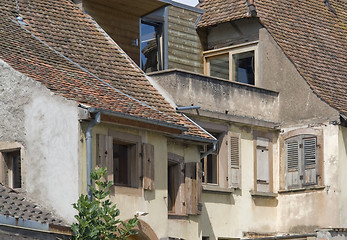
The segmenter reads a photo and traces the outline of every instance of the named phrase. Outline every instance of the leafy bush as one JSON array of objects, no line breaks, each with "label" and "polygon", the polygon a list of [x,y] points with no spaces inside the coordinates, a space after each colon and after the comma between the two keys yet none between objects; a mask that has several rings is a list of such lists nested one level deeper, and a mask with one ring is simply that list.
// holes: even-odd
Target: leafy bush
[{"label": "leafy bush", "polygon": [[105,180],[107,169],[105,168],[99,168],[90,173],[91,179],[95,181],[96,188],[89,185],[93,196],[91,200],[85,195],[81,194],[77,202],[72,205],[78,211],[78,215],[74,215],[78,222],[71,225],[71,228],[73,232],[73,239],[80,240],[119,240],[123,240],[131,235],[136,234],[136,231],[132,229],[137,225],[138,221],[136,217],[126,222],[119,220],[120,211],[116,207],[108,198],[110,194],[109,188],[114,184],[110,181]]}]

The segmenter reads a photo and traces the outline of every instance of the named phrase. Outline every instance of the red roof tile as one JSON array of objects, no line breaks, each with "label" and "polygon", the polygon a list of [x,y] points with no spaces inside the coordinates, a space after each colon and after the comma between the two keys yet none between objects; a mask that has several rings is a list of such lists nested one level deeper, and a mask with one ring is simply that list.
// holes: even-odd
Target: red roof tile
[{"label": "red roof tile", "polygon": [[[345,115],[347,114],[347,0],[329,0],[330,10],[324,0],[314,0],[310,1],[298,0],[255,0],[255,5],[260,22],[264,25],[288,57],[294,64],[298,71],[304,78],[319,97]],[[203,27],[211,26],[217,24],[247,17],[249,16],[246,1],[242,0],[206,0],[200,7],[206,10],[198,26]]]},{"label": "red roof tile", "polygon": [[178,126],[188,125],[189,129],[186,134],[201,138],[212,138],[174,111],[172,107],[147,79],[145,75],[115,43],[106,37],[89,16],[81,12],[70,0],[43,0],[19,1],[19,10],[28,26],[22,26],[15,20],[18,15],[15,0],[1,0],[0,5],[0,58],[6,62],[18,71],[40,82],[52,91],[69,99],[91,106],[142,118]]}]

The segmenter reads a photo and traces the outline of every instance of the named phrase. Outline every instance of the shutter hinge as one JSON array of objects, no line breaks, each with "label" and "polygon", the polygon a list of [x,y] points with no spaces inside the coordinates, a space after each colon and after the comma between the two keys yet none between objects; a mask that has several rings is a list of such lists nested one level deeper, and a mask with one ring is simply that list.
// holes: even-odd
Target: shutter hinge
[{"label": "shutter hinge", "polygon": [[303,148],[303,144],[299,144],[299,148]]}]

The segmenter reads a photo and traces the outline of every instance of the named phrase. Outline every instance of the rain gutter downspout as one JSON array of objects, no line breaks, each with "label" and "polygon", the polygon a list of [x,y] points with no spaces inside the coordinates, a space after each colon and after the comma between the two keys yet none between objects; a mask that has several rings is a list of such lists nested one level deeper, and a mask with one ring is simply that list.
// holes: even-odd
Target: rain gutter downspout
[{"label": "rain gutter downspout", "polygon": [[208,155],[215,151],[217,147],[216,148],[217,144],[217,141],[213,142],[213,148],[204,153],[201,154],[200,158],[201,160],[207,156]]},{"label": "rain gutter downspout", "polygon": [[[200,155],[200,159],[202,160],[204,158],[208,155],[210,154],[217,149],[217,146],[218,140],[212,135],[200,126],[197,124],[191,119],[184,114],[182,112],[181,114],[196,126],[199,128],[214,139],[213,144],[213,148],[204,153]],[[176,111],[187,110],[196,109],[200,109],[200,106],[190,106],[186,107],[178,107],[177,106]]]},{"label": "rain gutter downspout", "polygon": [[89,185],[92,185],[92,181],[90,177],[90,174],[92,170],[92,155],[93,157],[92,150],[93,143],[92,138],[92,128],[96,125],[100,123],[100,112],[99,112],[95,115],[95,119],[88,124],[86,132],[87,158],[87,189],[88,197],[91,201],[92,197],[92,193],[90,188]]}]

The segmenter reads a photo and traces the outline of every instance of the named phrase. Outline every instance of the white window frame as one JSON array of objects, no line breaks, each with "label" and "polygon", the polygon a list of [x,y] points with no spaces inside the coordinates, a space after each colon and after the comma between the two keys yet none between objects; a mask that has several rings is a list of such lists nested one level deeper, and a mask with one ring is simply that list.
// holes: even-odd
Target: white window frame
[{"label": "white window frame", "polygon": [[215,57],[222,55],[229,54],[229,77],[228,81],[233,81],[233,68],[232,64],[233,64],[232,58],[233,60],[233,55],[246,52],[253,51],[254,51],[254,64],[255,68],[254,77],[254,86],[260,85],[258,83],[258,41],[253,41],[255,42],[251,42],[234,46],[221,48],[219,49],[211,50],[203,52],[204,72],[204,74],[210,76],[210,63],[209,59]]}]

